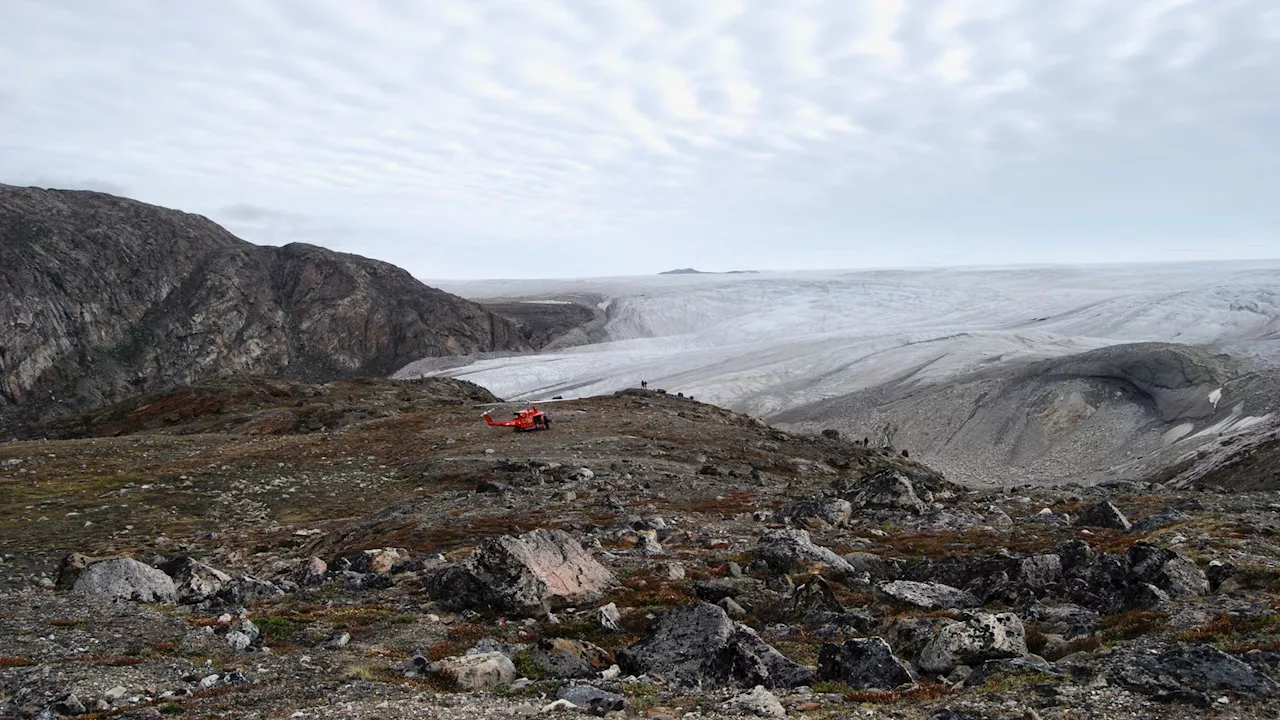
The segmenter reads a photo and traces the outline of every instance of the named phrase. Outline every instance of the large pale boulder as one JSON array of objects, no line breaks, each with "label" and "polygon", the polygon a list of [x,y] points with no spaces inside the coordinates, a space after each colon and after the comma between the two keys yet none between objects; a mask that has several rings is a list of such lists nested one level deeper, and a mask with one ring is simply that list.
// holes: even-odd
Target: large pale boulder
[{"label": "large pale boulder", "polygon": [[82,571],[72,587],[74,592],[114,599],[148,602],[174,603],[177,599],[177,591],[172,580],[162,571],[130,558],[121,558],[90,563]]},{"label": "large pale boulder", "polygon": [[855,574],[854,568],[843,558],[830,549],[813,543],[807,531],[798,529],[782,529],[765,532],[761,537],[755,550],[755,558],[776,573],[790,573],[810,569],[824,570],[835,577],[849,577]]},{"label": "large pale boulder", "polygon": [[878,585],[877,590],[883,595],[898,601],[928,610],[963,608],[971,608],[980,605],[979,600],[971,593],[945,584],[934,582],[922,582],[906,580],[898,580]]},{"label": "large pale boulder", "polygon": [[948,624],[923,648],[917,664],[923,670],[934,673],[945,674],[960,665],[972,665],[989,660],[1022,657],[1028,654],[1024,627],[1019,617],[1012,613],[989,614],[985,613],[971,613],[965,620]]},{"label": "large pale boulder", "polygon": [[563,531],[539,529],[515,537],[505,536],[490,539],[481,544],[463,564],[446,568],[431,577],[429,587],[433,597],[453,607],[486,609],[507,614],[542,614],[554,607],[593,601],[618,582],[613,574],[585,551],[577,541]]},{"label": "large pale boulder", "polygon": [[429,665],[428,673],[447,681],[460,691],[474,691],[491,689],[514,681],[516,677],[516,670],[511,660],[500,652],[483,653],[445,658]]}]

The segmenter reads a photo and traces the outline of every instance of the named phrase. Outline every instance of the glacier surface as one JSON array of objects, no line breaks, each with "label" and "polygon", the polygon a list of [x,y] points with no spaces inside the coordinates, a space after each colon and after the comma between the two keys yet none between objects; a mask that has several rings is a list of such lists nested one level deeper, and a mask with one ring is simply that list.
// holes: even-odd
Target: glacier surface
[{"label": "glacier surface", "polygon": [[413,363],[395,375],[402,378],[438,373],[473,381],[508,399],[538,401],[558,395],[571,398],[612,392],[648,380],[650,385],[763,417],[890,381],[934,382],[982,367],[1054,357],[1120,343],[1151,341],[1206,344],[1273,362],[1280,358],[1280,260],[1208,263],[714,274],[551,280],[426,281],[448,291],[476,300],[577,301],[606,311],[602,342],[533,355],[479,359],[467,365],[443,369]]}]

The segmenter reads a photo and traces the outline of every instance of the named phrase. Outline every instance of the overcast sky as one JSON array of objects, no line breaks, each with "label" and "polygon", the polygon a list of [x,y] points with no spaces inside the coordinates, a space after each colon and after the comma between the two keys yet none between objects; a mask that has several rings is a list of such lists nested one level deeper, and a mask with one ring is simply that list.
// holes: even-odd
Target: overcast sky
[{"label": "overcast sky", "polygon": [[448,0],[214,0],[0,0],[0,182],[103,190],[207,215],[254,243],[309,242],[389,260],[424,278],[576,276],[648,273],[671,268],[803,268],[1280,257],[1280,4],[1272,0]]}]

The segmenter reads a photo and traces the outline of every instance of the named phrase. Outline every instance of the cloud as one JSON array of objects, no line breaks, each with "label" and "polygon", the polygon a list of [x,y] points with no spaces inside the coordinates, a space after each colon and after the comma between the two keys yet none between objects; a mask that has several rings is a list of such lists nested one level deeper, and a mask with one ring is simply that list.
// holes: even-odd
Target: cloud
[{"label": "cloud", "polygon": [[[0,181],[27,175],[106,178],[150,200],[212,215],[257,238],[315,234],[380,257],[422,257],[422,245],[504,247],[538,275],[636,270],[626,254],[640,242],[662,268],[691,246],[745,227],[722,249],[742,248],[770,264],[804,262],[807,238],[786,235],[799,221],[823,248],[836,237],[891,237],[906,221],[886,209],[935,214],[936,231],[972,242],[1013,242],[991,234],[996,221],[969,210],[938,216],[940,207],[983,207],[1015,194],[1025,200],[1014,212],[1051,218],[1064,201],[1087,211],[1108,202],[1108,178],[1131,171],[1116,165],[1145,145],[1203,149],[1151,164],[1151,182],[1165,187],[1170,171],[1188,180],[1170,191],[1170,212],[1212,212],[1250,238],[1280,223],[1259,201],[1278,181],[1208,202],[1201,180],[1243,184],[1258,178],[1257,157],[1280,142],[1273,124],[1280,102],[1269,89],[1280,70],[1280,17],[1261,0],[1085,0],[1047,5],[1037,0],[791,0],[613,0],[350,2],[338,0],[230,0],[210,6],[149,1],[75,6],[31,0],[8,0],[0,35]],[[591,263],[542,265],[536,248],[551,245]],[[1136,228],[1150,235],[1179,225],[1157,218]],[[901,261],[913,262],[912,245],[902,242]]]}]

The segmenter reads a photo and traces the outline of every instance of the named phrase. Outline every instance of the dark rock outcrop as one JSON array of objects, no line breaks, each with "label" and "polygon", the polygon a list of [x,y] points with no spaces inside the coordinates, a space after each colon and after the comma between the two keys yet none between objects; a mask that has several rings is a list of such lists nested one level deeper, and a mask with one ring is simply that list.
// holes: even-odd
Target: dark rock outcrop
[{"label": "dark rock outcrop", "polygon": [[816,678],[821,681],[839,681],[854,689],[874,689],[891,690],[904,685],[912,685],[914,681],[908,669],[894,656],[888,643],[881,637],[847,640],[843,645],[825,644],[820,649]]},{"label": "dark rock outcrop", "polygon": [[531,346],[511,323],[466,300],[426,286],[390,264],[303,244],[269,247],[248,244],[206,218],[96,192],[47,190],[0,185],[0,338],[0,421],[18,423],[61,412],[93,408],[130,396],[209,378],[243,374],[276,375],[312,381],[387,374],[418,358],[499,350],[522,351]]},{"label": "dark rock outcrop", "polygon": [[616,659],[625,671],[637,674],[658,674],[677,686],[692,688],[731,686],[748,688],[760,685],[767,687],[795,687],[812,684],[813,672],[788,659],[758,637],[751,628],[731,620],[720,607],[705,602],[682,607],[663,615],[649,634],[630,647],[618,650]]},{"label": "dark rock outcrop", "polygon": [[159,569],[172,579],[176,588],[178,601],[187,604],[195,604],[214,598],[232,583],[232,577],[223,572],[189,557],[180,557],[161,565]]},{"label": "dark rock outcrop", "polygon": [[1227,691],[1269,698],[1280,696],[1280,685],[1244,662],[1209,645],[1199,645],[1191,647],[1180,648],[1157,655],[1142,653],[1131,655],[1111,673],[1113,681],[1130,689],[1159,699],[1188,701],[1208,705],[1211,699],[1208,694]]},{"label": "dark rock outcrop", "polygon": [[1132,526],[1130,522],[1120,510],[1112,503],[1108,501],[1104,501],[1082,508],[1076,523],[1083,526],[1109,528],[1128,532]]}]

